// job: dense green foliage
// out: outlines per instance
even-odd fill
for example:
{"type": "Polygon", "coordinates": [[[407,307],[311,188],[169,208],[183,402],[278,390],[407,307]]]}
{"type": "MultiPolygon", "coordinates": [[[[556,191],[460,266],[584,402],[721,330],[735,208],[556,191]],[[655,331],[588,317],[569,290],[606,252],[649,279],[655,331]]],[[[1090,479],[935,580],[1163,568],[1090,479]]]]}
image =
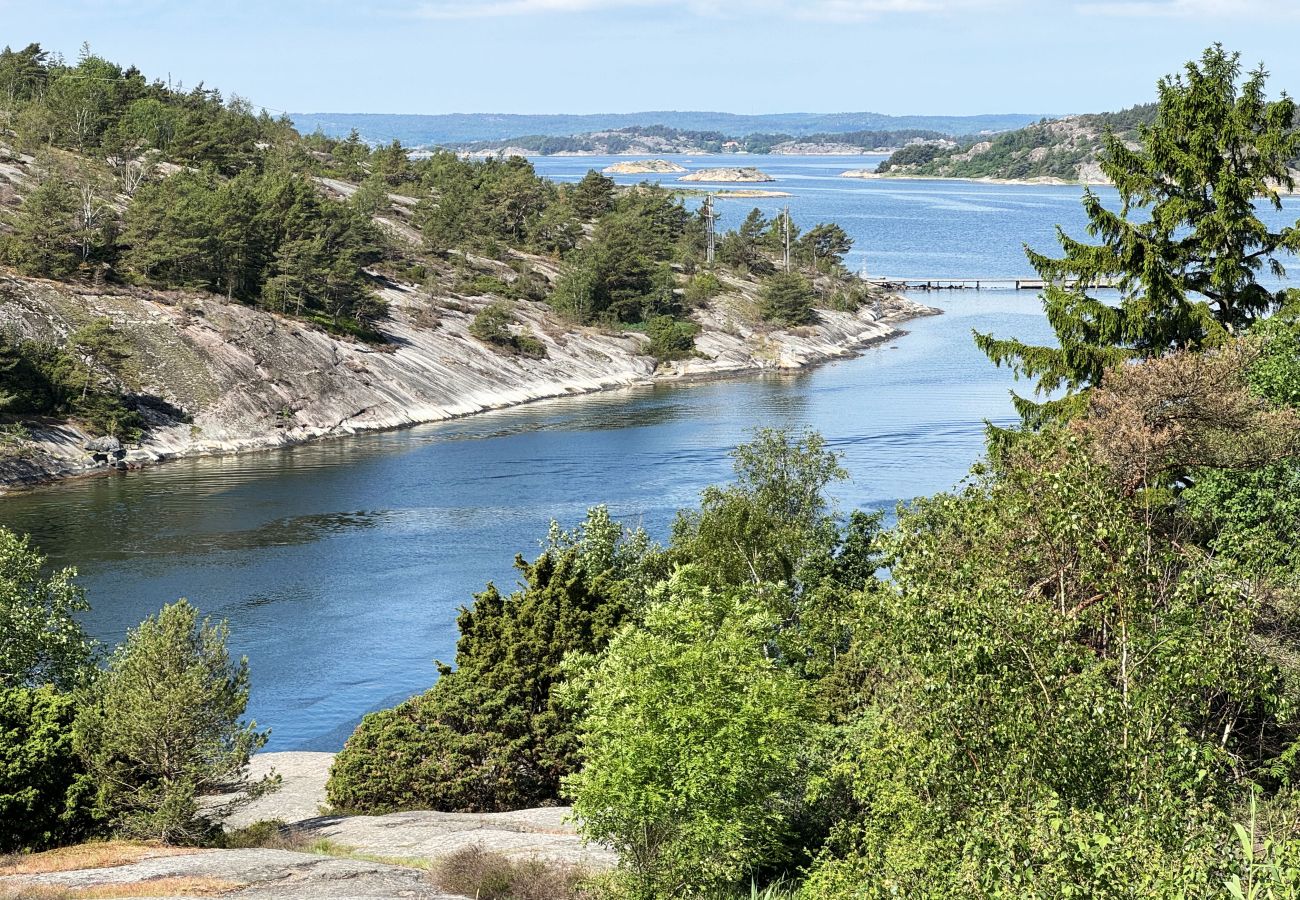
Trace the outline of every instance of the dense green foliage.
{"type": "Polygon", "coordinates": [[[306,178],[289,172],[245,170],[233,178],[223,179],[212,173],[184,172],[140,187],[127,211],[123,239],[128,247],[121,260],[126,270],[153,284],[206,289],[225,294],[227,298],[257,303],[275,311],[320,319],[334,326],[347,322],[371,323],[384,309],[372,295],[362,268],[380,259],[379,236],[370,220],[351,207],[325,199],[306,178]]]}
{"type": "Polygon", "coordinates": [[[656,315],[671,315],[678,311],[674,279],[669,265],[690,241],[699,224],[671,194],[648,183],[618,197],[612,209],[598,222],[590,242],[583,245],[572,256],[570,267],[559,282],[550,301],[555,308],[581,323],[600,321],[636,323],[656,315]]]}
{"type": "Polygon", "coordinates": [[[11,415],[40,415],[66,417],[81,421],[91,432],[123,437],[133,435],[142,424],[140,413],[128,406],[125,398],[106,384],[107,376],[115,375],[126,353],[113,329],[102,322],[93,322],[72,336],[70,348],[25,339],[9,331],[0,330],[0,410],[11,415]]]}
{"type": "Polygon", "coordinates": [[[136,68],[124,68],[95,55],[84,45],[76,63],[67,63],[33,44],[16,51],[6,47],[0,54],[0,125],[17,135],[21,145],[37,150],[50,145],[95,155],[122,165],[143,151],[157,151],[173,162],[198,167],[210,166],[231,175],[255,155],[257,142],[273,141],[293,130],[290,122],[251,112],[253,108],[237,97],[226,103],[219,92],[200,86],[186,92],[157,81],[149,82],[136,68]]]}
{"type": "Polygon", "coordinates": [[[19,143],[77,151],[82,157],[52,156],[41,184],[26,198],[6,244],[5,259],[24,272],[67,278],[92,263],[121,264],[122,275],[169,287],[205,287],[248,302],[259,301],[282,311],[363,320],[377,313],[359,270],[378,255],[379,238],[368,223],[347,215],[347,207],[326,202],[308,182],[260,147],[290,140],[293,133],[288,123],[254,115],[240,100],[224,103],[219,94],[201,89],[184,94],[85,52],[76,66],[60,65],[34,46],[15,54],[6,50],[11,82],[6,108],[19,143]],[[108,208],[114,187],[132,197],[122,224],[108,208]],[[151,175],[163,160],[192,168],[161,180],[151,175]],[[29,89],[13,87],[25,78],[29,89]]]}
{"type": "Polygon", "coordinates": [[[74,617],[88,608],[82,591],[74,584],[75,572],[69,568],[47,573],[46,559],[30,547],[29,540],[0,528],[0,852],[41,849],[82,838],[94,830],[89,801],[92,790],[73,744],[74,690],[84,684],[93,671],[93,645],[74,617]]]}
{"type": "Polygon", "coordinates": [[[222,818],[239,805],[275,786],[271,775],[254,785],[244,778],[250,756],[266,743],[267,734],[241,719],[247,706],[249,688],[247,660],[232,663],[226,649],[227,628],[199,618],[198,610],[183,600],[169,605],[131,631],[96,682],[75,723],[75,743],[95,787],[95,812],[121,834],[173,843],[191,843],[208,837],[222,818]],[[235,799],[220,805],[200,807],[201,797],[220,793],[237,793],[235,799]]]}
{"type": "Polygon", "coordinates": [[[1098,195],[1087,190],[1083,202],[1091,233],[1102,241],[1094,246],[1060,233],[1063,256],[1055,259],[1030,250],[1028,258],[1047,283],[1043,304],[1060,346],[1035,348],[1017,340],[977,335],[977,343],[991,359],[1032,380],[1038,394],[1066,390],[1067,396],[1038,403],[1017,396],[1017,407],[1027,422],[1038,423],[1079,408],[1078,390],[1099,383],[1105,370],[1127,359],[1158,356],[1176,349],[1197,349],[1221,343],[1285,302],[1288,291],[1267,289],[1257,278],[1264,269],[1281,274],[1283,257],[1300,248],[1300,228],[1272,230],[1259,219],[1254,203],[1262,200],[1281,210],[1279,189],[1293,186],[1287,163],[1300,154],[1300,132],[1295,131],[1295,104],[1288,96],[1269,102],[1264,93],[1266,73],[1260,68],[1241,81],[1238,58],[1216,45],[1187,67],[1184,75],[1160,80],[1156,118],[1139,129],[1140,147],[1131,150],[1115,133],[1107,135],[1101,165],[1120,195],[1121,211],[1108,210],[1098,195]],[[1089,294],[1090,288],[1113,281],[1123,296],[1118,306],[1089,294]]]}
{"type": "Polygon", "coordinates": [[[1228,828],[1226,814],[1245,779],[1271,781],[1295,738],[1295,713],[1274,659],[1251,640],[1267,599],[1224,569],[1183,548],[1147,505],[1123,498],[1110,474],[1075,447],[1045,439],[961,493],[923,501],[900,518],[889,557],[892,585],[867,597],[854,628],[859,679],[873,685],[866,714],[849,724],[825,789],[843,791],[851,800],[809,882],[814,896],[860,896],[865,878],[875,886],[867,896],[1060,896],[1073,887],[1088,896],[1170,896],[1214,881],[1216,844],[1228,828]]]}
{"type": "Polygon", "coordinates": [[[45,686],[37,688],[18,687],[0,688],[0,852],[37,851],[83,839],[97,830],[89,808],[94,789],[73,746],[73,721],[77,707],[72,696],[45,686]]]}
{"type": "Polygon", "coordinates": [[[688,320],[675,319],[669,316],[655,316],[646,323],[646,333],[650,339],[648,350],[657,360],[666,361],[688,358],[694,354],[694,338],[701,328],[696,324],[688,320]]]}
{"type": "Polygon", "coordinates": [[[561,777],[575,770],[577,759],[576,713],[561,703],[556,688],[568,678],[562,664],[567,655],[601,652],[619,625],[634,613],[659,556],[642,533],[627,533],[599,507],[572,533],[553,527],[546,550],[533,562],[516,561],[524,582],[519,590],[504,596],[491,584],[460,615],[455,669],[445,665],[433,689],[396,707],[366,716],[335,760],[328,786],[330,803],[341,809],[370,812],[409,809],[484,811],[514,809],[556,802],[561,777]]]}
{"type": "Polygon", "coordinates": [[[439,152],[420,162],[413,175],[428,192],[416,210],[427,249],[437,252],[464,246],[490,250],[497,244],[512,246],[526,245],[548,207],[558,202],[559,196],[555,186],[537,175],[530,163],[519,156],[501,160],[493,157],[480,161],[467,160],[448,152],[439,152]]]}
{"type": "Polygon", "coordinates": [[[344,329],[364,328],[384,313],[363,270],[385,255],[385,241],[360,207],[327,200],[309,178],[309,168],[289,122],[254,113],[246,103],[200,87],[187,93],[101,59],[85,47],[76,65],[66,65],[33,44],[22,50],[0,52],[0,138],[8,131],[18,145],[40,152],[39,178],[0,239],[0,260],[27,274],[54,278],[109,277],[171,288],[202,288],[344,329]],[[116,206],[119,193],[130,198],[123,216],[116,206]],[[166,176],[164,164],[186,167],[166,176]]]}
{"type": "Polygon", "coordinates": [[[0,689],[36,688],[47,684],[68,692],[83,682],[91,666],[93,646],[75,618],[88,608],[83,591],[74,583],[75,571],[67,568],[46,574],[46,558],[31,548],[29,539],[0,528],[0,689]]]}
{"type": "Polygon", "coordinates": [[[769,643],[778,623],[760,585],[711,589],[701,571],[689,566],[655,590],[641,627],[622,630],[590,676],[584,697],[583,767],[566,785],[578,797],[574,808],[588,838],[610,844],[633,875],[635,897],[676,896],[744,882],[756,868],[786,862],[800,793],[798,783],[805,746],[814,727],[808,687],[789,666],[769,656],[769,643]]]}
{"type": "Polygon", "coordinates": [[[225,627],[198,622],[196,611],[182,600],[142,624],[114,654],[105,672],[95,667],[94,647],[74,617],[89,608],[71,569],[47,572],[46,562],[24,539],[0,528],[0,852],[40,850],[89,838],[111,828],[126,836],[190,843],[209,834],[215,821],[247,799],[274,786],[274,779],[249,786],[242,776],[250,754],[263,745],[266,735],[237,721],[247,702],[247,664],[232,665],[225,652],[225,627]],[[200,797],[231,791],[238,795],[222,805],[199,807],[200,797]]]}
{"type": "MultiPolygon", "coordinates": [[[[1212,536],[1208,543],[1216,555],[1269,576],[1286,578],[1289,573],[1300,572],[1300,460],[1289,454],[1278,459],[1261,461],[1260,465],[1195,469],[1184,478],[1189,483],[1181,498],[1191,512],[1204,523],[1212,536]]],[[[1262,321],[1252,329],[1252,345],[1245,377],[1251,391],[1271,403],[1290,408],[1300,407],[1300,322],[1285,314],[1262,321]]],[[[1239,432],[1233,438],[1255,450],[1271,443],[1265,436],[1239,432]]]]}

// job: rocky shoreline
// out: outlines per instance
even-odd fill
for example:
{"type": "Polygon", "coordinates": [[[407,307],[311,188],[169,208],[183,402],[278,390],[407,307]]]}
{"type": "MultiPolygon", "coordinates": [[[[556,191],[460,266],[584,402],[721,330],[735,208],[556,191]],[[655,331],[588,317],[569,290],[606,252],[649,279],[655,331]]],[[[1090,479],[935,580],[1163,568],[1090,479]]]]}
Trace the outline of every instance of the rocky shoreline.
{"type": "MultiPolygon", "coordinates": [[[[32,423],[25,451],[0,459],[0,488],[13,489],[76,477],[138,468],[184,457],[212,456],[282,447],[325,438],[436,422],[540,400],[665,381],[802,369],[898,336],[897,323],[939,312],[901,297],[884,297],[877,307],[853,312],[821,311],[819,324],[786,331],[753,325],[721,303],[695,313],[701,328],[695,358],[659,366],[643,349],[648,338],[633,332],[614,333],[592,328],[560,328],[539,304],[518,304],[519,322],[547,346],[547,358],[537,359],[502,353],[467,335],[476,307],[492,301],[486,297],[440,312],[440,320],[432,324],[414,285],[391,284],[382,291],[392,311],[382,330],[390,343],[378,347],[336,337],[297,321],[204,295],[173,296],[132,292],[93,292],[35,279],[0,278],[0,324],[30,338],[59,340],[90,315],[109,318],[131,336],[140,370],[132,391],[148,397],[163,411],[152,413],[149,432],[140,442],[122,446],[98,440],[64,421],[32,423]]],[[[749,287],[738,281],[727,286],[741,293],[749,287]]]]}

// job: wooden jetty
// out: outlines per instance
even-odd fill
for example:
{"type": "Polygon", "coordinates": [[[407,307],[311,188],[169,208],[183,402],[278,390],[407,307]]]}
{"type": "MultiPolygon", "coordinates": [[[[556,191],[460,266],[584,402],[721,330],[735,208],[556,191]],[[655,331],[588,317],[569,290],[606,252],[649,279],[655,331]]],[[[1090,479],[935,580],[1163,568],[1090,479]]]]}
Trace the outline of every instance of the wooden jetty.
{"type": "MultiPolygon", "coordinates": [[[[973,290],[1023,290],[1042,291],[1046,286],[1046,282],[1041,278],[907,278],[882,276],[863,278],[871,285],[890,291],[908,291],[973,290]]],[[[1102,279],[1091,286],[1098,288],[1112,288],[1118,286],[1114,281],[1102,279]]]]}

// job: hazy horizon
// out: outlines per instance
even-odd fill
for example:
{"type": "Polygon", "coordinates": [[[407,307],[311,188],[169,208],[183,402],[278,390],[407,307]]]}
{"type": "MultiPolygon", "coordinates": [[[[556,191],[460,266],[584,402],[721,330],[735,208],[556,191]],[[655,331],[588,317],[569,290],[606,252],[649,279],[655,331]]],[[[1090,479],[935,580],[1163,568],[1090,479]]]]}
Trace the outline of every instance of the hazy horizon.
{"type": "Polygon", "coordinates": [[[1066,112],[1035,112],[1031,111],[990,109],[967,113],[954,113],[946,111],[910,111],[899,113],[886,113],[873,109],[766,109],[753,112],[740,112],[730,109],[697,108],[602,109],[586,112],[563,109],[540,110],[532,112],[490,109],[420,112],[396,110],[306,109],[286,111],[292,115],[317,115],[336,114],[354,116],[477,116],[532,117],[561,116],[582,117],[691,114],[728,115],[751,117],[782,116],[824,116],[873,114],[895,118],[929,117],[952,118],[977,118],[989,116],[1044,116],[1055,117],[1110,110],[1074,110],[1066,112]]]}

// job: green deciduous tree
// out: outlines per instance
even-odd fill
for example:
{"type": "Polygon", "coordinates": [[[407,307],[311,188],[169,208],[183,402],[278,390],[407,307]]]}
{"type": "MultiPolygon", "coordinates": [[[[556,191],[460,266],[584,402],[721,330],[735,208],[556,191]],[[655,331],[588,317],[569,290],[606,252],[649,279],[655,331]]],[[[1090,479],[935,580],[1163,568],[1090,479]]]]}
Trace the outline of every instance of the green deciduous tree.
{"type": "MultiPolygon", "coordinates": [[[[1033,380],[1036,392],[1077,391],[1101,382],[1105,370],[1128,358],[1157,356],[1177,348],[1196,349],[1220,343],[1281,304],[1286,292],[1268,289],[1257,280],[1262,271],[1281,274],[1284,255],[1300,248],[1300,229],[1293,226],[1272,230],[1259,217],[1255,204],[1261,201],[1281,210],[1280,192],[1293,186],[1287,165],[1300,154],[1300,132],[1295,129],[1295,104],[1287,95],[1271,102],[1265,95],[1266,72],[1258,68],[1242,81],[1238,57],[1215,45],[1180,75],[1160,80],[1156,120],[1139,128],[1139,147],[1132,149],[1113,133],[1107,137],[1100,167],[1119,192],[1121,210],[1107,210],[1100,196],[1090,190],[1083,195],[1089,234],[1101,241],[1091,245],[1060,232],[1063,255],[1058,259],[1028,250],[1031,263],[1048,283],[1043,303],[1060,346],[1039,347],[978,333],[977,344],[994,360],[1033,380]],[[1112,305],[1092,295],[1092,288],[1114,283],[1122,300],[1112,305]]],[[[1027,422],[1037,424],[1080,408],[1078,399],[1068,396],[1038,403],[1017,396],[1017,407],[1027,422]]]]}
{"type": "Polygon", "coordinates": [[[46,559],[31,547],[28,538],[18,536],[6,529],[0,529],[0,688],[33,687],[50,684],[62,690],[72,689],[84,680],[91,668],[93,646],[75,617],[88,608],[83,591],[75,584],[76,570],[65,568],[47,575],[44,571],[46,559]]]}
{"type": "Polygon", "coordinates": [[[75,743],[96,786],[96,811],[122,834],[174,843],[190,843],[204,839],[234,808],[275,787],[279,778],[271,775],[252,784],[247,778],[249,756],[264,745],[268,735],[242,719],[249,698],[248,661],[231,662],[226,648],[227,626],[200,619],[198,611],[183,599],[166,607],[132,631],[110,660],[75,722],[75,743]],[[202,806],[200,802],[219,794],[235,794],[229,801],[202,806]]]}
{"type": "Polygon", "coordinates": [[[838,536],[833,506],[826,492],[831,484],[848,476],[821,436],[813,432],[793,433],[776,429],[762,429],[734,451],[735,483],[723,487],[711,486],[702,491],[699,509],[680,512],[673,526],[672,554],[682,562],[697,564],[717,586],[753,582],[792,584],[803,563],[833,546],[838,536]]]}
{"type": "Polygon", "coordinates": [[[695,891],[736,886],[748,881],[756,869],[782,863],[801,795],[800,764],[813,727],[805,684],[767,651],[777,623],[759,595],[767,586],[755,585],[717,590],[706,587],[697,568],[686,568],[660,589],[641,627],[626,627],[588,677],[583,695],[582,768],[565,783],[585,837],[614,846],[629,876],[633,897],[691,896],[695,891]]]}

